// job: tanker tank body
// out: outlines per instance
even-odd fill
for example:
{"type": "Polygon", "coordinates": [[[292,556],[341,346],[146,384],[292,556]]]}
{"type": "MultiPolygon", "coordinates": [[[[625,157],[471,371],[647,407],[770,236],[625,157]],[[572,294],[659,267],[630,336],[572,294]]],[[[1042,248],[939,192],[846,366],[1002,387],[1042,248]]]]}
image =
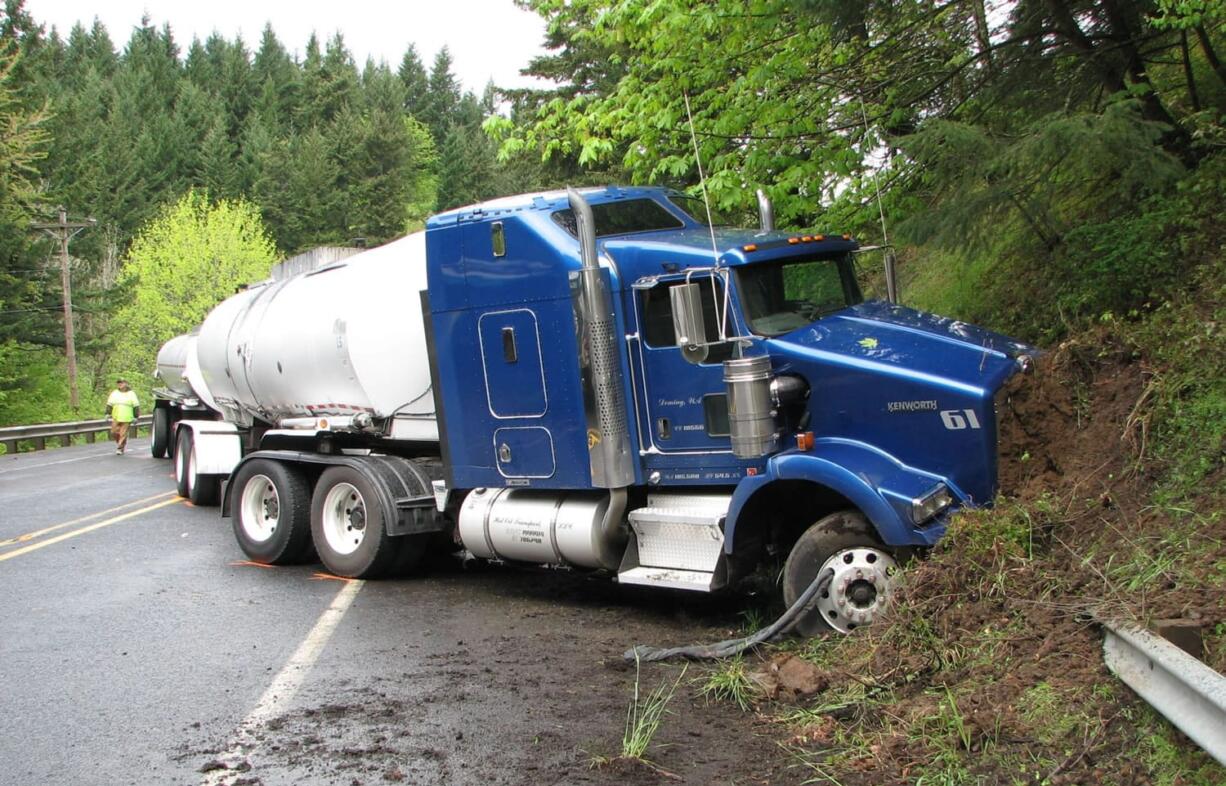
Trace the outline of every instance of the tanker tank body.
{"type": "Polygon", "coordinates": [[[418,233],[283,281],[270,281],[251,287],[220,304],[206,319],[200,331],[199,353],[202,375],[226,419],[242,428],[257,426],[276,429],[377,433],[390,440],[437,443],[438,438],[419,292],[426,288],[425,233],[418,233]]]}
{"type": "Polygon", "coordinates": [[[267,281],[248,287],[217,306],[201,325],[197,345],[200,373],[222,418],[219,423],[181,421],[177,434],[176,476],[180,493],[204,504],[223,502],[223,515],[232,515],[236,538],[249,559],[266,564],[294,563],[317,556],[336,575],[367,577],[407,567],[421,555],[423,543],[446,526],[435,508],[432,483],[443,475],[422,303],[426,282],[425,233],[418,233],[286,279],[267,281]]]}
{"type": "Polygon", "coordinates": [[[162,385],[153,389],[154,405],[152,419],[151,453],[157,459],[171,454],[173,445],[172,436],[180,419],[211,420],[219,417],[215,404],[201,376],[197,355],[197,330],[171,338],[158,351],[154,376],[162,385]]]}

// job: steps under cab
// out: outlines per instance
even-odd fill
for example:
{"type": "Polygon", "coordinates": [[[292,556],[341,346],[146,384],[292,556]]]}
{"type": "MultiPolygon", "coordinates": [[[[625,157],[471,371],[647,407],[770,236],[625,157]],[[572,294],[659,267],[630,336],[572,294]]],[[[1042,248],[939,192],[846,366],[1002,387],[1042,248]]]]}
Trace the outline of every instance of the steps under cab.
{"type": "Polygon", "coordinates": [[[649,496],[647,506],[630,512],[628,518],[633,534],[619,569],[618,579],[621,583],[709,592],[725,585],[727,580],[723,527],[731,496],[706,494],[654,494],[649,496]]]}

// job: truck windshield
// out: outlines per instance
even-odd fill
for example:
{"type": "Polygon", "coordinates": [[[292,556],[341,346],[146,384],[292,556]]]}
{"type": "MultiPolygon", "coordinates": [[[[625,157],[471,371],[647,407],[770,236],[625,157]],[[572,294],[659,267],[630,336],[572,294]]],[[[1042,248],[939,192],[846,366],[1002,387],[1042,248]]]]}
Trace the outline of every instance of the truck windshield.
{"type": "Polygon", "coordinates": [[[800,261],[789,261],[736,268],[738,288],[747,323],[754,333],[771,336],[780,335],[804,326],[830,313],[860,302],[862,298],[854,279],[848,257],[844,255],[838,257],[800,261]]]}

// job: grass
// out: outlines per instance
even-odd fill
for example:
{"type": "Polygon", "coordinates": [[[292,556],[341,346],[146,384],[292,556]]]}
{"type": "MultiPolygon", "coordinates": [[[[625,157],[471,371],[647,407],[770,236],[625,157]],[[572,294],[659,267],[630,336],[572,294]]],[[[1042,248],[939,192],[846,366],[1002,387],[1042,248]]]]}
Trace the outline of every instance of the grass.
{"type": "Polygon", "coordinates": [[[636,657],[636,674],[631,702],[628,707],[620,754],[622,758],[647,762],[645,756],[661,725],[667,712],[667,707],[686,672],[685,667],[671,683],[666,680],[645,696],[641,691],[641,664],[636,657]]]}
{"type": "Polygon", "coordinates": [[[1189,757],[1185,745],[1180,744],[1180,735],[1155,712],[1144,706],[1133,720],[1137,729],[1136,755],[1149,774],[1149,782],[1155,786],[1220,786],[1226,777],[1221,766],[1204,754],[1199,752],[1189,757]]]}
{"type": "Polygon", "coordinates": [[[748,670],[742,656],[738,655],[732,658],[721,661],[719,665],[709,673],[698,692],[708,701],[732,701],[743,711],[748,711],[754,699],[754,685],[748,675],[748,670]]]}

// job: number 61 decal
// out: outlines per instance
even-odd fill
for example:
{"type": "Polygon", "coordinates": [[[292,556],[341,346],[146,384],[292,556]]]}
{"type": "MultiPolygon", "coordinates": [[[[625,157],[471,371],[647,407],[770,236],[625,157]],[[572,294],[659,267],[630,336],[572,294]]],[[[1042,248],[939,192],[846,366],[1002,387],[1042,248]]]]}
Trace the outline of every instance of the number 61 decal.
{"type": "Polygon", "coordinates": [[[945,428],[951,430],[961,430],[966,428],[979,429],[981,426],[976,414],[972,409],[965,409],[961,410],[947,410],[939,412],[945,428]]]}

